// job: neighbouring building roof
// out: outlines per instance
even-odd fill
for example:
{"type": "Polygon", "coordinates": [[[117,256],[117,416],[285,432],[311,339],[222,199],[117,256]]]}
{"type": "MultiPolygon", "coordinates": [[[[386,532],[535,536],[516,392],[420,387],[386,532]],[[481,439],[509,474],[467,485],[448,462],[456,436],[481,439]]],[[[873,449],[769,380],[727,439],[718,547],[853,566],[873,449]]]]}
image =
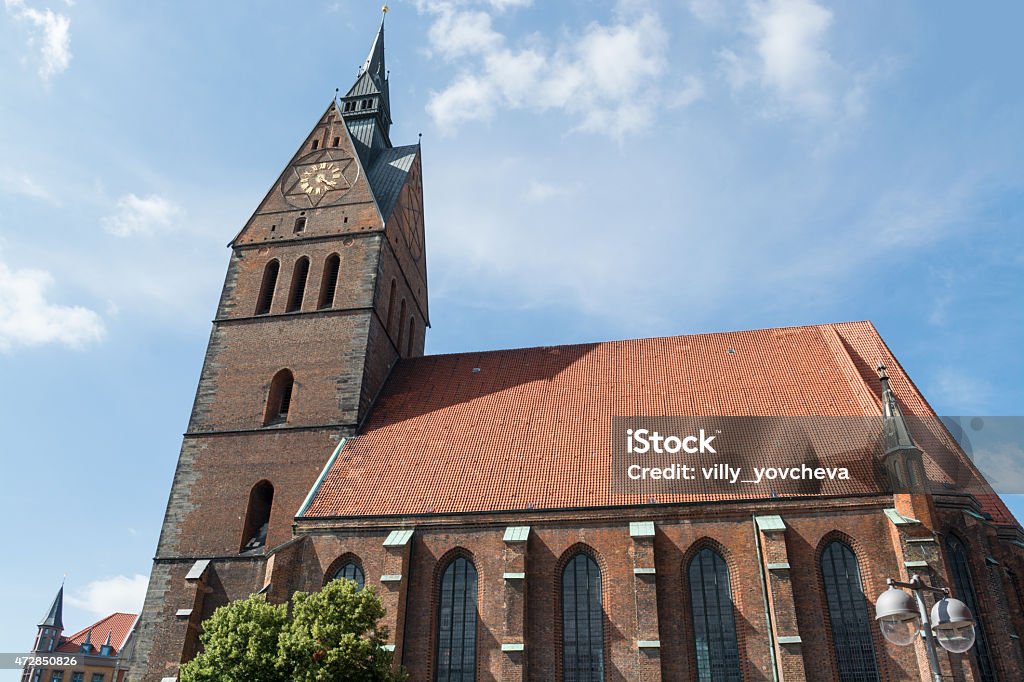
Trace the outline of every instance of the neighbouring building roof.
{"type": "Polygon", "coordinates": [[[88,638],[90,645],[90,653],[98,654],[102,645],[107,641],[108,637],[113,650],[112,655],[117,655],[126,643],[138,617],[137,614],[125,613],[114,613],[63,639],[56,651],[64,653],[80,652],[82,646],[88,638]]]}
{"type": "MultiPolygon", "coordinates": [[[[305,517],[344,517],[594,507],[715,500],[729,498],[695,484],[692,494],[615,493],[611,480],[611,417],[631,415],[793,416],[882,417],[881,386],[874,368],[882,361],[889,369],[889,385],[908,416],[935,416],[869,321],[421,357],[398,362],[361,434],[347,442],[307,509],[305,517]]],[[[818,495],[880,493],[877,463],[864,458],[842,488],[823,484],[818,495]]],[[[983,502],[996,520],[1012,519],[995,495],[983,502]]],[[[942,481],[945,473],[927,460],[928,444],[923,442],[930,479],[942,481]]]]}

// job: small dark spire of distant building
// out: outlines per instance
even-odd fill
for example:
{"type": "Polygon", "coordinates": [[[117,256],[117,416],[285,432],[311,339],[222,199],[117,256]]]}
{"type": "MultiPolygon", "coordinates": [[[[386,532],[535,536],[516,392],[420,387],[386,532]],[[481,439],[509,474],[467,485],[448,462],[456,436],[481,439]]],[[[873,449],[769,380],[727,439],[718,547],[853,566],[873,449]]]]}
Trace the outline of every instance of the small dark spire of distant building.
{"type": "Polygon", "coordinates": [[[62,614],[63,610],[63,604],[64,588],[63,582],[44,619],[38,625],[41,627],[51,627],[63,630],[62,614]]]}

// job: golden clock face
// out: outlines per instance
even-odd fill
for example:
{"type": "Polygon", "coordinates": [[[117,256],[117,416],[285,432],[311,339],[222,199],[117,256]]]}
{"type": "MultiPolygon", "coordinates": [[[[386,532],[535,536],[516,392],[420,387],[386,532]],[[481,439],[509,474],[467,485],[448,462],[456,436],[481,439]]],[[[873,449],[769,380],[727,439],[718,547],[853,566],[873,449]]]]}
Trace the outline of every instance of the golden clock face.
{"type": "Polygon", "coordinates": [[[354,156],[347,155],[345,150],[331,148],[324,150],[319,150],[298,160],[281,175],[280,190],[285,200],[294,207],[306,209],[324,205],[331,205],[339,203],[355,185],[359,178],[360,166],[354,156]]]}
{"type": "Polygon", "coordinates": [[[300,175],[299,186],[306,194],[312,197],[318,197],[325,193],[338,187],[338,183],[342,173],[341,169],[333,162],[321,162],[305,168],[300,175]]]}

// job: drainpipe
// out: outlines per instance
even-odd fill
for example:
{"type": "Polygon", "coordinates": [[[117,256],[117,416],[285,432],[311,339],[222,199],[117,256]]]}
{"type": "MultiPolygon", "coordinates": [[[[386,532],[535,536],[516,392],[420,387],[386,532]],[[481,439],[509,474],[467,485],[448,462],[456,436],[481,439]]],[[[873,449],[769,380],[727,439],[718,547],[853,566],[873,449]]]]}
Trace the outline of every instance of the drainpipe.
{"type": "Polygon", "coordinates": [[[769,647],[772,669],[772,676],[773,682],[779,682],[779,676],[778,667],[775,650],[775,631],[774,631],[768,597],[768,586],[764,568],[759,532],[756,520],[756,514],[751,514],[753,528],[759,573],[762,591],[762,596],[769,636],[769,647]]]}

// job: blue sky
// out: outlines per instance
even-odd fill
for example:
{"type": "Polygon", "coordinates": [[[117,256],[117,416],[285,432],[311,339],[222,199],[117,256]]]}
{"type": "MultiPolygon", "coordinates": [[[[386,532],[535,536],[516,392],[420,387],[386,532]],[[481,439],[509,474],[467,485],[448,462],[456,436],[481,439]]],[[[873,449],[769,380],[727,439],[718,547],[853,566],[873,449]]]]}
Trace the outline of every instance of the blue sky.
{"type": "MultiPolygon", "coordinates": [[[[428,353],[865,319],[870,318],[940,414],[1024,415],[1024,183],[1021,6],[793,0],[705,0],[533,3],[528,0],[424,0],[392,3],[387,33],[395,144],[410,144],[422,132],[432,323],[428,353]]],[[[70,596],[65,621],[72,631],[114,609],[135,608],[145,582],[227,261],[226,244],[243,224],[335,92],[350,86],[380,18],[376,2],[213,3],[5,0],[0,17],[0,406],[5,422],[0,540],[8,552],[0,566],[0,651],[24,650],[65,572],[70,596]]]]}

